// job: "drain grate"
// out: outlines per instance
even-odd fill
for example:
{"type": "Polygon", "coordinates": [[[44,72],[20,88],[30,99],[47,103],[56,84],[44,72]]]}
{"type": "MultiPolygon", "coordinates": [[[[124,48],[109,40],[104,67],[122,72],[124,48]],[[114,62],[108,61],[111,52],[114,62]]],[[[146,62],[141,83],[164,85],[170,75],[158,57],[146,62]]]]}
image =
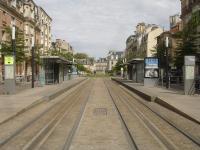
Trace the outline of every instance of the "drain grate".
{"type": "Polygon", "coordinates": [[[94,115],[97,116],[106,116],[107,114],[107,108],[95,108],[93,112],[94,115]]]}

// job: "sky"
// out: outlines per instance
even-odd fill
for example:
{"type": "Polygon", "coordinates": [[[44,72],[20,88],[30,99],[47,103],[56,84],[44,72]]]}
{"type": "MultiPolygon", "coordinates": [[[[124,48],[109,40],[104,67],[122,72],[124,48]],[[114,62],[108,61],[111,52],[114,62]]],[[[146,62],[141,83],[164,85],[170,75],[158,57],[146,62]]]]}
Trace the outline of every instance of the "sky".
{"type": "Polygon", "coordinates": [[[97,58],[102,57],[106,57],[109,50],[123,51],[126,46],[126,40],[130,35],[134,34],[135,28],[138,22],[144,22],[150,24],[156,24],[167,29],[169,28],[169,16],[180,13],[180,0],[34,0],[38,5],[43,7],[45,11],[49,14],[53,20],[52,25],[52,33],[53,39],[61,39],[65,40],[71,44],[74,48],[76,52],[83,52],[88,54],[89,56],[97,58]]]}

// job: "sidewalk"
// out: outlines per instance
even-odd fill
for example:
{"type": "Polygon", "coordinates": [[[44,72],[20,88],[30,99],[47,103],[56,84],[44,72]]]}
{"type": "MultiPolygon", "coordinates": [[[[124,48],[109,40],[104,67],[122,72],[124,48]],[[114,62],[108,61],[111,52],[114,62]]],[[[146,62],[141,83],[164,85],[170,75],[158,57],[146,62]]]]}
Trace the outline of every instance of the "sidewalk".
{"type": "Polygon", "coordinates": [[[198,95],[190,96],[184,95],[183,91],[168,90],[163,87],[146,87],[141,84],[135,83],[131,83],[133,82],[117,79],[116,78],[113,80],[116,80],[134,92],[138,95],[150,101],[154,101],[159,104],[167,108],[180,114],[181,115],[193,120],[194,121],[200,123],[200,96],[198,95]]]}
{"type": "Polygon", "coordinates": [[[74,86],[82,81],[86,79],[87,78],[77,78],[65,82],[61,84],[53,85],[49,85],[42,87],[37,87],[33,89],[28,89],[14,95],[0,95],[0,123],[1,123],[10,118],[17,115],[19,113],[45,100],[50,100],[56,97],[64,92],[68,89],[74,86]]]}

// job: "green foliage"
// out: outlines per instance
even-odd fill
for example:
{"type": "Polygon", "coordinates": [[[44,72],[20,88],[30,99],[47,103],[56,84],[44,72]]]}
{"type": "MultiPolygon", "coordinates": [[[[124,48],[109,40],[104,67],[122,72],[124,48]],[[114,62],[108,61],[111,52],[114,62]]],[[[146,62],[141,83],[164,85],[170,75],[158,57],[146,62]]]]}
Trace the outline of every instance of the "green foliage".
{"type": "Polygon", "coordinates": [[[188,23],[184,28],[182,32],[178,33],[178,36],[182,39],[178,42],[178,46],[176,52],[176,57],[177,55],[175,62],[176,66],[181,67],[183,66],[184,62],[184,56],[187,55],[195,55],[200,52],[199,46],[200,46],[199,40],[200,38],[199,34],[197,30],[197,27],[200,26],[200,11],[196,11],[198,12],[193,13],[191,18],[188,23]]]}
{"type": "Polygon", "coordinates": [[[67,60],[72,61],[73,59],[73,54],[68,52],[68,53],[63,52],[64,50],[57,51],[59,50],[56,49],[51,49],[50,51],[50,55],[53,56],[59,56],[65,58],[67,60]]]}
{"type": "Polygon", "coordinates": [[[88,57],[88,55],[84,53],[76,53],[74,56],[75,59],[87,59],[88,57]]]}
{"type": "Polygon", "coordinates": [[[114,71],[119,72],[120,72],[122,67],[123,67],[123,59],[119,59],[114,68],[114,71]]]}
{"type": "Polygon", "coordinates": [[[42,47],[43,46],[36,43],[35,48],[34,46],[35,50],[34,48],[35,56],[35,63],[39,65],[41,65],[41,58],[40,60],[41,52],[40,50],[42,47]]]}
{"type": "MultiPolygon", "coordinates": [[[[23,62],[26,58],[26,54],[27,52],[25,50],[26,46],[25,48],[24,32],[17,28],[16,29],[16,62],[18,63],[23,62]]],[[[6,27],[5,32],[6,35],[8,40],[2,43],[2,48],[0,50],[1,54],[4,55],[13,55],[12,42],[12,29],[10,27],[6,27]]]]}
{"type": "Polygon", "coordinates": [[[81,64],[77,64],[77,67],[78,71],[87,72],[85,73],[91,74],[91,71],[89,70],[85,67],[83,67],[85,66],[81,64]]]}

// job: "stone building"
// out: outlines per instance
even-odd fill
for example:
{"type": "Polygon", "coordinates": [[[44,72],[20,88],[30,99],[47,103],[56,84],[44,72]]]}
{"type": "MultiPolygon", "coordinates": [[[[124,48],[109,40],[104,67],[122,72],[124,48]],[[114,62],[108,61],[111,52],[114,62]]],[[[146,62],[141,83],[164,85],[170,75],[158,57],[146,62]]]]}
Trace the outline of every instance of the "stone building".
{"type": "Polygon", "coordinates": [[[105,58],[99,58],[95,63],[95,69],[97,73],[101,73],[105,74],[106,73],[107,65],[107,59],[105,58]]]}
{"type": "Polygon", "coordinates": [[[64,53],[73,53],[73,51],[74,51],[72,46],[67,42],[64,40],[60,39],[56,39],[55,45],[55,49],[56,49],[61,52],[62,51],[64,53]]]}
{"type": "Polygon", "coordinates": [[[138,43],[137,40],[137,36],[135,35],[131,35],[131,37],[130,35],[126,41],[125,58],[126,56],[127,60],[129,60],[133,58],[135,56],[136,58],[137,50],[138,43]]]}
{"type": "Polygon", "coordinates": [[[163,33],[163,29],[160,27],[156,25],[152,24],[139,23],[136,27],[136,30],[134,35],[132,35],[127,39],[126,44],[126,48],[125,53],[127,60],[130,60],[134,58],[139,58],[150,57],[154,56],[154,52],[157,44],[157,39],[156,39],[159,35],[163,33]]]}
{"type": "Polygon", "coordinates": [[[112,71],[113,67],[115,66],[119,59],[123,59],[124,57],[124,52],[122,51],[109,51],[107,58],[107,71],[112,71]]]}
{"type": "MultiPolygon", "coordinates": [[[[0,44],[8,40],[8,38],[5,30],[8,26],[9,27],[15,26],[21,30],[23,30],[24,26],[23,8],[23,4],[21,1],[11,0],[1,0],[0,3],[0,44]]],[[[2,59],[3,54],[0,54],[0,81],[4,80],[3,79],[4,72],[3,65],[3,57],[2,59]]],[[[17,66],[16,70],[17,72],[17,74],[21,72],[23,68],[17,66]]]]}
{"type": "MultiPolygon", "coordinates": [[[[32,41],[34,38],[35,44],[39,50],[41,55],[46,55],[51,45],[51,24],[52,20],[44,10],[40,7],[32,0],[0,0],[0,43],[1,43],[7,40],[7,38],[5,30],[6,27],[10,27],[15,26],[24,32],[24,38],[26,49],[25,48],[27,58],[31,56],[32,41]]],[[[31,65],[30,61],[24,61],[24,62],[16,66],[16,75],[19,76],[30,76],[31,74],[31,65]]],[[[3,59],[1,54],[0,56],[0,80],[2,80],[3,72],[3,59]]]]}
{"type": "Polygon", "coordinates": [[[127,64],[126,62],[127,67],[128,79],[132,80],[135,82],[142,83],[144,79],[144,58],[147,57],[154,57],[156,52],[157,38],[159,36],[163,33],[163,29],[160,27],[156,25],[152,24],[148,24],[141,22],[143,23],[138,23],[138,25],[136,27],[135,34],[128,37],[126,44],[125,56],[127,60],[127,64]]]}
{"type": "Polygon", "coordinates": [[[37,9],[38,12],[37,13],[38,23],[37,24],[39,25],[40,31],[40,38],[38,43],[41,45],[41,51],[42,55],[48,55],[48,52],[51,46],[52,40],[51,26],[52,20],[51,18],[45,11],[42,7],[38,6],[37,9]]]}
{"type": "Polygon", "coordinates": [[[157,39],[156,39],[159,35],[163,33],[163,28],[160,27],[156,25],[147,25],[145,33],[144,33],[142,38],[141,43],[139,50],[140,53],[144,55],[142,56],[149,57],[153,57],[155,54],[155,50],[157,43],[157,39]]]}
{"type": "Polygon", "coordinates": [[[181,2],[181,11],[182,15],[181,13],[181,18],[183,21],[184,26],[186,24],[187,24],[190,19],[191,19],[192,13],[199,12],[200,10],[200,1],[198,0],[180,0],[181,2]]]}

